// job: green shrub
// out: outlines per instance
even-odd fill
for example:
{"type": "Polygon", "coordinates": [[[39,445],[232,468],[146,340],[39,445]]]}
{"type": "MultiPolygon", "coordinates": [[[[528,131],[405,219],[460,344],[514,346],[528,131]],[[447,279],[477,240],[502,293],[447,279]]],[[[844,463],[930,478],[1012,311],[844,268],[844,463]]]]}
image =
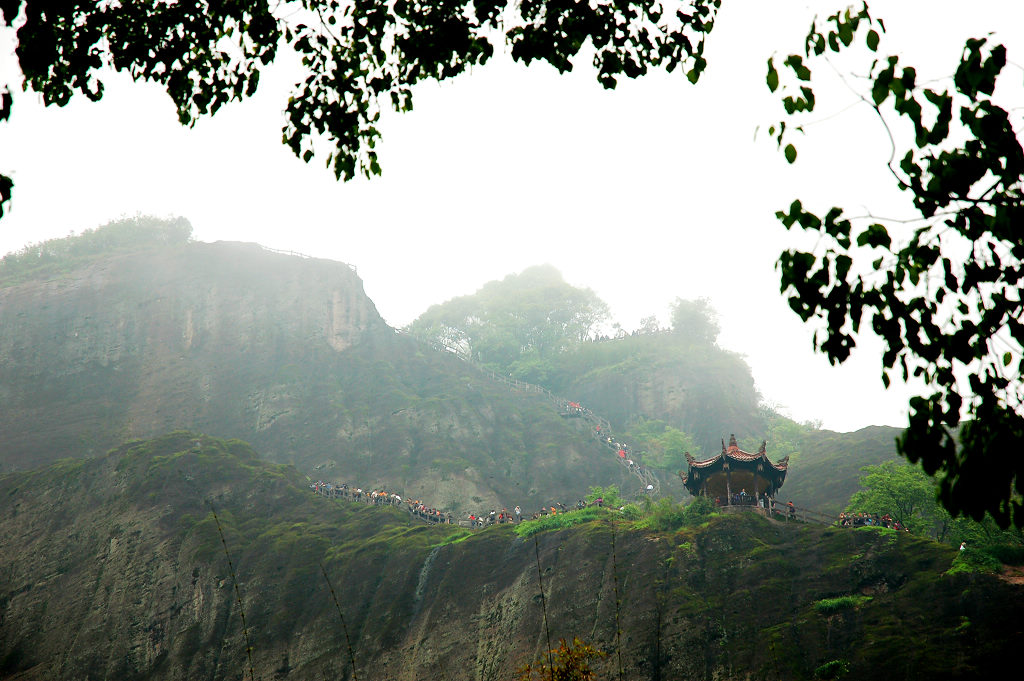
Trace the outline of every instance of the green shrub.
{"type": "MultiPolygon", "coordinates": [[[[834,598],[821,599],[814,604],[814,609],[821,614],[831,614],[845,610],[852,609],[871,601],[872,596],[854,595],[848,595],[834,598]]],[[[822,677],[825,678],[836,678],[834,677],[822,677]]]]}
{"type": "Polygon", "coordinates": [[[603,499],[602,506],[610,508],[618,508],[624,505],[624,501],[620,498],[620,491],[616,485],[611,485],[606,487],[594,486],[590,487],[589,492],[586,497],[587,501],[593,503],[599,498],[603,499]]]}
{"type": "Polygon", "coordinates": [[[184,218],[163,219],[149,216],[136,216],[129,218],[122,218],[93,229],[86,230],[80,234],[29,245],[17,252],[8,254],[0,258],[0,283],[14,284],[32,277],[45,276],[58,276],[94,259],[112,254],[160,248],[188,243],[191,238],[192,225],[184,218]]]}
{"type": "Polygon", "coordinates": [[[703,524],[716,511],[713,502],[705,497],[698,497],[685,506],[678,504],[670,497],[665,497],[655,502],[646,504],[644,511],[644,517],[638,520],[636,526],[641,529],[646,528],[664,531],[674,531],[686,526],[695,526],[703,524]]]}
{"type": "Polygon", "coordinates": [[[679,504],[675,503],[673,499],[668,496],[657,501],[652,507],[646,525],[654,529],[665,531],[673,531],[679,529],[685,524],[686,518],[686,511],[684,507],[679,504]]]}
{"type": "Polygon", "coordinates": [[[833,660],[816,668],[814,674],[815,678],[822,679],[837,679],[846,674],[849,670],[848,662],[844,660],[833,660]]]}
{"type": "Polygon", "coordinates": [[[704,496],[696,496],[685,508],[683,512],[683,521],[685,525],[692,526],[701,524],[717,511],[713,501],[709,498],[704,496]]]}
{"type": "Polygon", "coordinates": [[[589,507],[584,509],[552,515],[544,516],[536,520],[525,521],[515,526],[515,531],[518,536],[525,538],[540,532],[561,529],[585,523],[603,517],[607,516],[608,510],[597,507],[589,507]]]}
{"type": "Polygon", "coordinates": [[[633,521],[638,520],[643,517],[644,513],[640,506],[634,503],[629,503],[622,510],[622,515],[625,519],[633,521]]]}
{"type": "Polygon", "coordinates": [[[1024,546],[1020,545],[1015,545],[999,544],[986,547],[982,550],[993,558],[1004,564],[1017,566],[1024,565],[1024,546]]]}
{"type": "Polygon", "coordinates": [[[986,550],[967,548],[958,552],[946,574],[951,575],[961,573],[999,573],[1003,567],[1001,561],[986,550]]]}

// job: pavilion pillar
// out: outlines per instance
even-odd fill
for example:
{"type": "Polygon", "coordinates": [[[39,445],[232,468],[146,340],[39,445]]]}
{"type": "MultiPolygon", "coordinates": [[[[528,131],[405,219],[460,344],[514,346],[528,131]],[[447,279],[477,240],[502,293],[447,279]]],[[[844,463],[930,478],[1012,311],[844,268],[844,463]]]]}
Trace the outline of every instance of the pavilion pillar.
{"type": "Polygon", "coordinates": [[[726,505],[732,505],[731,482],[731,470],[727,469],[726,473],[727,493],[727,500],[726,505]]]}

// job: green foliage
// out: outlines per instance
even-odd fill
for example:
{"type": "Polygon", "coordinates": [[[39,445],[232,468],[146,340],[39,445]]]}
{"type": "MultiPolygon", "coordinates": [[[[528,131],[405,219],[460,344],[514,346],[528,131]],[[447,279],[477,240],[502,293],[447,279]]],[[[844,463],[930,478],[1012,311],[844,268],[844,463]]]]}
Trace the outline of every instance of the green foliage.
{"type": "Polygon", "coordinates": [[[693,497],[689,504],[685,505],[675,502],[671,497],[664,497],[651,504],[645,513],[645,517],[637,522],[637,528],[648,528],[663,531],[675,531],[685,527],[693,527],[701,525],[707,521],[716,511],[713,501],[703,496],[693,497]]]}
{"type": "Polygon", "coordinates": [[[659,420],[642,419],[625,433],[625,440],[631,443],[635,451],[640,452],[640,458],[644,465],[665,470],[676,471],[686,466],[685,454],[689,453],[699,457],[700,452],[690,435],[659,420]]]}
{"type": "Polygon", "coordinates": [[[1019,536],[1017,543],[1002,543],[984,546],[983,551],[997,560],[1002,564],[1018,566],[1024,565],[1024,544],[1019,543],[1019,536]]]}
{"type": "Polygon", "coordinates": [[[585,395],[601,384],[609,402],[587,399],[587,406],[615,423],[632,423],[636,414],[622,411],[625,401],[612,398],[621,385],[648,380],[651,373],[675,376],[693,398],[680,414],[665,415],[685,419],[685,423],[646,426],[651,443],[643,460],[649,465],[675,471],[682,467],[684,451],[696,453],[708,448],[741,423],[760,434],[758,397],[749,368],[742,358],[714,345],[715,333],[698,333],[695,328],[717,327],[707,300],[694,305],[680,300],[676,323],[682,325],[678,331],[658,331],[654,320],[646,320],[646,331],[611,340],[593,341],[596,331],[607,316],[606,307],[592,293],[570,287],[552,267],[539,267],[489,283],[473,295],[457,298],[429,309],[407,328],[410,334],[487,365],[500,374],[539,384],[559,395],[585,395]],[[682,323],[682,308],[693,310],[694,323],[682,323]]]}
{"type": "Polygon", "coordinates": [[[849,670],[849,663],[844,660],[833,660],[817,667],[814,671],[814,677],[818,679],[838,679],[845,675],[849,670]]]}
{"type": "Polygon", "coordinates": [[[744,451],[757,452],[760,448],[762,438],[766,443],[766,447],[770,458],[774,461],[790,456],[790,465],[799,459],[803,442],[809,433],[820,430],[820,423],[810,421],[799,423],[780,414],[776,409],[763,404],[760,411],[765,428],[764,435],[760,438],[756,436],[740,439],[739,444],[744,451]]]}
{"type": "MultiPolygon", "coordinates": [[[[707,65],[703,55],[706,35],[711,33],[721,0],[694,0],[670,3],[668,7],[638,3],[561,4],[549,1],[529,3],[488,2],[469,11],[460,3],[311,0],[299,12],[289,3],[242,0],[227,3],[186,0],[176,2],[54,3],[43,0],[8,0],[1,4],[4,27],[12,27],[24,10],[25,21],[17,30],[16,58],[27,88],[40,94],[45,104],[66,105],[77,90],[94,102],[103,96],[102,70],[110,67],[164,87],[175,104],[180,123],[191,125],[229,103],[255,94],[262,70],[274,61],[280,48],[300,55],[303,70],[284,108],[283,142],[305,163],[326,150],[326,165],[340,179],[381,174],[376,146],[380,138],[378,124],[382,109],[413,110],[412,89],[417,82],[452,78],[488,60],[496,50],[492,41],[503,43],[517,62],[547,61],[561,72],[569,71],[584,44],[592,47],[597,80],[612,89],[622,77],[635,78],[654,68],[681,72],[695,84],[707,65]],[[514,14],[519,20],[506,22],[504,17],[514,14]],[[663,22],[663,12],[677,21],[663,22]]],[[[10,196],[12,180],[0,174],[0,211],[10,196]]],[[[5,88],[0,99],[0,121],[8,119],[12,102],[5,88]]]]}
{"type": "Polygon", "coordinates": [[[460,297],[432,307],[408,327],[408,332],[429,342],[449,347],[502,373],[533,382],[544,383],[551,358],[588,338],[595,328],[608,317],[607,305],[589,289],[580,289],[567,284],[557,270],[549,265],[525,269],[520,275],[509,275],[503,280],[489,282],[473,295],[460,297]]]}
{"type": "Polygon", "coordinates": [[[703,523],[717,511],[713,501],[709,498],[704,496],[698,496],[693,498],[691,502],[684,507],[682,515],[682,521],[684,526],[695,526],[703,523]]]}
{"type": "Polygon", "coordinates": [[[853,609],[872,601],[873,597],[862,595],[848,595],[839,597],[822,599],[814,603],[814,608],[816,612],[823,614],[833,614],[841,611],[853,609]]]}
{"type": "MultiPolygon", "coordinates": [[[[666,497],[654,502],[647,501],[644,508],[634,503],[622,505],[619,515],[626,520],[633,521],[638,529],[652,529],[662,531],[674,531],[686,526],[697,526],[702,524],[716,512],[713,502],[703,497],[697,497],[685,506],[676,503],[670,498],[666,497]]],[[[615,513],[622,503],[615,486],[604,488],[592,487],[588,500],[592,501],[602,496],[605,500],[604,507],[590,506],[582,509],[544,516],[535,520],[524,521],[515,526],[514,530],[517,535],[525,538],[541,532],[564,529],[597,520],[608,518],[610,513],[615,513]],[[614,504],[607,503],[609,499],[615,500],[614,504]]],[[[452,541],[462,541],[460,537],[452,541]]]]}
{"type": "Polygon", "coordinates": [[[680,337],[690,342],[705,345],[714,345],[720,332],[720,326],[717,319],[717,314],[707,298],[701,298],[694,301],[676,298],[670,309],[672,331],[680,337]]]}
{"type": "Polygon", "coordinates": [[[547,679],[555,681],[591,681],[597,678],[590,666],[591,660],[606,657],[607,653],[599,650],[588,644],[584,644],[579,638],[574,638],[571,646],[562,638],[559,647],[537,661],[519,669],[520,681],[543,681],[547,679]]]}
{"type": "Polygon", "coordinates": [[[192,225],[184,218],[163,219],[146,216],[137,216],[113,221],[95,229],[86,230],[80,234],[27,246],[19,251],[5,255],[0,262],[0,283],[13,284],[40,273],[55,274],[65,272],[95,258],[130,252],[181,245],[190,241],[192,225]]]}
{"type": "Polygon", "coordinates": [[[757,433],[760,438],[763,430],[759,399],[749,367],[741,357],[711,344],[696,343],[675,332],[660,331],[627,336],[620,339],[583,343],[553,359],[548,388],[561,395],[587,395],[586,405],[614,423],[635,423],[638,414],[631,408],[635,401],[626,397],[635,393],[633,385],[668,379],[689,398],[678,410],[670,413],[649,415],[690,436],[697,452],[717,451],[722,437],[736,431],[739,424],[748,430],[739,436],[757,433]]]}
{"type": "Polygon", "coordinates": [[[1024,532],[1020,529],[1001,529],[992,518],[986,517],[981,523],[962,517],[954,517],[942,506],[937,497],[938,484],[916,465],[888,461],[881,464],[862,467],[861,489],[852,496],[847,510],[855,512],[887,513],[907,526],[914,533],[954,546],[964,542],[973,550],[986,554],[994,560],[1006,563],[1024,562],[1024,532]]]}
{"type": "Polygon", "coordinates": [[[628,503],[621,509],[622,517],[627,520],[634,521],[641,519],[644,515],[644,510],[638,505],[634,503],[628,503]]]}
{"type": "Polygon", "coordinates": [[[596,486],[591,486],[585,500],[591,503],[595,503],[598,499],[602,499],[602,505],[607,508],[618,508],[624,505],[624,502],[620,495],[620,490],[616,485],[611,485],[606,487],[596,486]]]}
{"type": "Polygon", "coordinates": [[[862,467],[860,482],[862,489],[851,497],[847,510],[855,512],[866,512],[891,515],[894,519],[907,526],[915,533],[922,534],[935,530],[935,525],[941,525],[948,515],[937,502],[935,482],[917,466],[893,461],[888,461],[881,464],[862,467]]]}
{"type": "MultiPolygon", "coordinates": [[[[785,485],[785,493],[801,506],[834,515],[847,509],[850,497],[859,489],[858,482],[863,466],[877,464],[887,460],[900,461],[894,442],[901,430],[893,427],[878,426],[866,428],[852,433],[837,433],[826,430],[809,430],[797,441],[799,474],[788,476],[785,485]]],[[[775,450],[770,439],[767,450],[772,460],[776,460],[775,450]]]]}
{"type": "Polygon", "coordinates": [[[664,497],[653,503],[643,519],[638,522],[637,526],[641,528],[648,528],[663,531],[674,531],[684,526],[687,518],[686,509],[669,497],[664,497]]]}
{"type": "Polygon", "coordinates": [[[462,530],[454,533],[446,537],[438,544],[435,546],[444,546],[461,543],[475,535],[476,533],[471,530],[463,529],[462,530]]]}
{"type": "Polygon", "coordinates": [[[525,538],[541,532],[564,529],[607,517],[609,512],[606,508],[592,507],[544,516],[534,520],[524,521],[514,526],[514,531],[520,537],[525,538]]]}
{"type": "MultiPolygon", "coordinates": [[[[1019,292],[1024,279],[1024,235],[1019,227],[1024,216],[1024,151],[1008,111],[997,101],[997,82],[1007,61],[1005,47],[982,38],[967,40],[949,88],[917,82],[916,70],[896,56],[874,59],[868,68],[869,91],[862,96],[890,132],[894,150],[887,169],[900,189],[908,193],[919,216],[895,223],[844,216],[844,209],[835,206],[822,216],[806,209],[799,199],[776,214],[786,228],[796,227],[821,234],[814,252],[788,250],[780,256],[781,285],[792,309],[805,321],[816,321],[815,347],[834,363],[847,360],[864,320],[883,341],[882,380],[887,387],[894,377],[923,381],[924,393],[910,400],[909,427],[897,444],[902,454],[939,480],[941,501],[950,512],[981,520],[987,512],[1002,526],[1024,527],[1024,433],[1024,384],[1019,379],[1024,369],[1024,329],[1019,292]],[[904,139],[893,134],[898,120],[910,122],[914,135],[904,139]],[[914,223],[912,232],[900,225],[914,223]]],[[[770,129],[781,148],[786,135],[800,128],[800,116],[815,109],[811,64],[839,54],[860,38],[871,53],[878,51],[885,25],[871,16],[865,4],[814,23],[806,38],[803,55],[790,55],[784,63],[792,77],[780,87],[779,70],[769,60],[768,89],[779,92],[791,126],[784,121],[770,129]]]]}
{"type": "Polygon", "coordinates": [[[1001,572],[1002,564],[999,559],[989,553],[989,552],[968,547],[958,552],[946,574],[951,575],[962,573],[984,573],[995,574],[1001,572]]]}

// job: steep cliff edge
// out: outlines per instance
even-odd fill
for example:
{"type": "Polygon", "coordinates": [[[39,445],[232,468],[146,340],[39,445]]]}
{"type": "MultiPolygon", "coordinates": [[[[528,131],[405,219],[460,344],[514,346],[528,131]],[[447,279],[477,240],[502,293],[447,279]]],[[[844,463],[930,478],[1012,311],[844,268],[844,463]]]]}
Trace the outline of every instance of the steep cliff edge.
{"type": "Polygon", "coordinates": [[[0,389],[3,399],[4,460],[8,468],[29,466],[47,455],[100,453],[124,438],[154,433],[182,425],[182,419],[226,433],[244,423],[264,431],[289,410],[289,366],[331,352],[341,352],[386,329],[353,270],[341,263],[292,257],[269,252],[255,244],[191,243],[92,260],[69,272],[0,288],[0,389]]]}
{"type": "Polygon", "coordinates": [[[526,507],[584,495],[589,485],[628,484],[621,467],[578,426],[558,417],[557,409],[541,396],[513,393],[457,359],[401,336],[383,322],[355,272],[346,264],[270,252],[253,244],[191,242],[75,260],[65,267],[31,271],[0,289],[0,470],[26,469],[64,457],[96,456],[125,440],[186,428],[252,442],[267,459],[292,463],[309,474],[370,485],[389,485],[456,511],[519,503],[526,507]]]}
{"type": "Polygon", "coordinates": [[[0,679],[235,679],[249,676],[246,635],[257,679],[351,678],[351,659],[361,679],[506,680],[558,638],[577,636],[611,653],[600,663],[602,678],[643,679],[806,679],[842,669],[848,679],[898,679],[983,678],[1000,672],[1024,634],[1019,616],[1024,590],[981,574],[945,574],[955,554],[949,548],[894,531],[821,529],[774,523],[750,514],[715,517],[705,526],[668,534],[638,529],[612,515],[574,528],[521,539],[506,525],[467,536],[465,529],[419,526],[400,511],[314,497],[292,468],[267,463],[242,443],[179,433],[130,444],[104,457],[0,476],[0,496],[7,511],[0,521],[0,679]],[[232,574],[211,509],[215,509],[234,567],[232,574]],[[237,582],[246,624],[243,629],[233,584],[237,582]]]}

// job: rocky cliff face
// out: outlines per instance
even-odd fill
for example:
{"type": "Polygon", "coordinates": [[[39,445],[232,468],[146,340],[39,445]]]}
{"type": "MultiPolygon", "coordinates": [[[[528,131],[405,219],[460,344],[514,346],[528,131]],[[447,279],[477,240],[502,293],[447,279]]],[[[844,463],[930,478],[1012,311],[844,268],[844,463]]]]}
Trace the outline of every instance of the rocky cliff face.
{"type": "Polygon", "coordinates": [[[0,477],[5,512],[0,518],[0,679],[239,679],[276,679],[351,678],[371,679],[473,681],[514,678],[516,667],[540,657],[550,641],[577,636],[611,654],[596,663],[603,679],[808,679],[842,669],[849,679],[901,679],[982,678],[1000,673],[1021,637],[1022,589],[982,575],[945,575],[955,552],[946,547],[889,530],[822,530],[776,523],[748,514],[716,517],[706,526],[668,534],[637,529],[611,515],[575,528],[520,538],[507,525],[466,536],[468,531],[417,525],[400,511],[314,497],[294,469],[265,463],[244,444],[181,433],[124,447],[109,456],[0,477]],[[823,600],[848,597],[845,607],[823,607],[823,600]]]}
{"type": "Polygon", "coordinates": [[[514,393],[459,360],[398,335],[381,320],[355,272],[345,264],[273,253],[248,243],[190,243],[98,258],[0,289],[0,471],[28,468],[63,457],[96,456],[125,440],[186,428],[253,442],[271,460],[293,463],[309,475],[367,485],[386,485],[452,510],[475,510],[518,503],[527,508],[584,495],[591,484],[631,486],[621,467],[582,428],[559,417],[557,407],[539,395],[514,393]]]}
{"type": "Polygon", "coordinates": [[[750,369],[741,357],[709,343],[693,343],[677,333],[666,331],[636,335],[608,341],[584,344],[558,359],[556,372],[557,390],[571,395],[610,420],[615,427],[624,429],[640,418],[663,421],[690,434],[698,446],[708,453],[718,452],[722,438],[734,434],[738,437],[763,436],[765,424],[750,369]]]}
{"type": "Polygon", "coordinates": [[[294,258],[267,252],[253,244],[193,244],[101,259],[55,278],[0,289],[0,385],[3,401],[4,462],[8,468],[63,454],[100,453],[119,438],[155,433],[181,424],[183,419],[214,426],[221,416],[264,430],[292,408],[288,365],[355,346],[368,334],[386,329],[352,269],[340,263],[294,258]]]}

